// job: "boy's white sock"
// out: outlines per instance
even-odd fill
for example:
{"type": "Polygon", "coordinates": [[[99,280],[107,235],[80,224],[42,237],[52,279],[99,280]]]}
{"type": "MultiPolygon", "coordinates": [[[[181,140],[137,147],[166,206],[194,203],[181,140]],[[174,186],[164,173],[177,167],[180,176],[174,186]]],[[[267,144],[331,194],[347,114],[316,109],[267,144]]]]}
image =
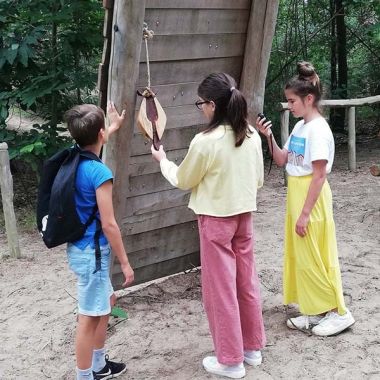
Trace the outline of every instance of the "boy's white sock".
{"type": "Polygon", "coordinates": [[[105,349],[104,347],[100,349],[93,350],[92,363],[92,369],[94,372],[98,372],[104,368],[106,364],[105,357],[105,349]]]}
{"type": "Polygon", "coordinates": [[[77,378],[77,380],[93,380],[93,375],[92,368],[87,369],[83,370],[76,368],[77,378]]]}

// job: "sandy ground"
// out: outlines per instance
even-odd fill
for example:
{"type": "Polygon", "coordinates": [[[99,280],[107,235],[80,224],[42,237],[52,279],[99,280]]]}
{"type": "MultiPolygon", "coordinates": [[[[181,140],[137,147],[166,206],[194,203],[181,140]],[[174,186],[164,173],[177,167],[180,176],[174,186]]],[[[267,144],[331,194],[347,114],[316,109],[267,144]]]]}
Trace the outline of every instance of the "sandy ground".
{"type": "MultiPolygon", "coordinates": [[[[334,205],[345,297],[348,305],[357,321],[354,327],[336,337],[320,338],[289,330],[285,327],[286,311],[282,304],[282,255],[285,194],[282,171],[274,167],[259,195],[259,212],[255,214],[257,264],[261,279],[264,317],[268,340],[267,346],[263,352],[264,362],[259,368],[247,368],[246,379],[380,379],[380,182],[380,177],[371,177],[368,169],[371,164],[380,162],[380,139],[358,143],[358,169],[354,173],[347,170],[347,147],[341,146],[338,150],[334,170],[329,179],[334,195],[334,205]]],[[[64,248],[47,250],[37,234],[25,235],[21,235],[21,246],[25,258],[18,260],[0,260],[0,379],[74,379],[73,339],[76,307],[74,277],[67,270],[64,248]]],[[[123,359],[128,363],[129,371],[119,379],[153,380],[168,379],[183,380],[217,378],[205,373],[201,366],[201,359],[213,350],[206,319],[200,300],[200,273],[194,272],[154,282],[143,288],[131,288],[121,293],[118,303],[128,311],[129,319],[121,322],[113,317],[111,321],[108,344],[111,358],[123,359]]],[[[0,254],[7,250],[4,233],[0,237],[0,254]]],[[[287,312],[293,315],[298,311],[292,307],[287,312]]]]}

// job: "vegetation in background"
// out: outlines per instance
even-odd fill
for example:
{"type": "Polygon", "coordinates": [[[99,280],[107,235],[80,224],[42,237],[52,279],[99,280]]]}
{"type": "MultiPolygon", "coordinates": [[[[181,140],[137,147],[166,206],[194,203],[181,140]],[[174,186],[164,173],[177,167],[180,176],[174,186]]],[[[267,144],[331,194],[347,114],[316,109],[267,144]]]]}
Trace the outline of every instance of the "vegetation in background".
{"type": "MultiPolygon", "coordinates": [[[[280,5],[268,72],[265,97],[265,112],[279,125],[278,101],[285,101],[283,93],[284,85],[289,78],[295,74],[296,62],[302,60],[311,61],[317,69],[325,88],[325,99],[344,98],[356,98],[380,95],[380,22],[380,2],[376,0],[361,1],[360,0],[280,0],[280,5]]],[[[380,115],[380,109],[379,104],[371,107],[362,107],[357,109],[358,118],[379,121],[380,115]]],[[[335,132],[343,132],[345,115],[336,110],[331,110],[330,116],[332,127],[335,132]]]]}
{"type": "Polygon", "coordinates": [[[70,143],[70,139],[62,135],[63,129],[59,126],[64,112],[74,104],[85,102],[96,102],[94,91],[96,85],[97,67],[101,57],[102,43],[103,11],[101,2],[94,0],[18,0],[10,1],[0,0],[0,141],[8,142],[11,159],[21,159],[29,163],[34,171],[37,171],[43,159],[70,143]],[[5,121],[9,115],[10,110],[15,108],[41,116],[47,122],[43,124],[35,124],[22,133],[6,129],[5,121]]]}

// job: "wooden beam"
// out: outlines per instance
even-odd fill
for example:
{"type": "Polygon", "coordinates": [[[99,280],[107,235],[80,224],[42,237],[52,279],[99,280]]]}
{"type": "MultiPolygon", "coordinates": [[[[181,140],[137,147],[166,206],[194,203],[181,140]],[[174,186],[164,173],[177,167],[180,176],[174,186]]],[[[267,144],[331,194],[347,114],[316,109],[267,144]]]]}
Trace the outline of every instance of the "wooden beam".
{"type": "Polygon", "coordinates": [[[355,107],[349,107],[348,112],[348,164],[349,170],[355,170],[356,168],[356,141],[355,120],[355,107]]]}
{"type": "Polygon", "coordinates": [[[153,230],[175,225],[179,223],[183,223],[195,220],[196,216],[193,211],[186,206],[174,207],[170,209],[160,210],[153,212],[125,218],[122,224],[122,230],[124,235],[131,235],[153,230]]]}
{"type": "Polygon", "coordinates": [[[14,210],[13,201],[14,194],[13,191],[13,181],[10,169],[10,164],[8,151],[8,147],[6,143],[0,143],[0,185],[6,232],[10,256],[14,258],[18,258],[21,257],[17,228],[17,224],[14,210]]]}
{"type": "MultiPolygon", "coordinates": [[[[235,77],[239,77],[243,58],[242,56],[238,56],[234,57],[224,57],[201,59],[195,59],[181,60],[166,62],[152,62],[150,66],[152,82],[152,87],[159,85],[172,84],[190,82],[195,82],[200,83],[206,76],[212,72],[226,72],[235,77]]],[[[147,71],[145,63],[140,63],[140,73],[138,83],[138,87],[145,87],[147,84],[147,71]]],[[[160,93],[156,95],[160,98],[160,93]]]]}
{"type": "MultiPolygon", "coordinates": [[[[244,54],[244,48],[245,34],[222,34],[190,34],[162,35],[154,36],[152,42],[148,42],[149,54],[149,58],[151,62],[160,61],[169,61],[195,59],[199,59],[240,56],[244,54]]],[[[146,62],[146,53],[145,48],[141,50],[141,62],[146,62]]]]}
{"type": "MultiPolygon", "coordinates": [[[[191,126],[180,128],[176,128],[165,130],[163,137],[162,142],[166,150],[188,149],[189,145],[195,134],[203,130],[204,130],[204,126],[200,125],[191,126]]],[[[132,156],[144,155],[151,154],[150,149],[151,145],[151,141],[149,141],[140,133],[134,135],[134,137],[132,146],[130,147],[132,156]]]]}
{"type": "Polygon", "coordinates": [[[161,35],[180,34],[204,34],[237,33],[246,33],[249,13],[244,9],[179,9],[156,9],[147,9],[145,17],[145,21],[154,32],[155,36],[161,35]]]}
{"type": "Polygon", "coordinates": [[[125,214],[126,204],[125,189],[129,188],[129,177],[127,173],[127,163],[131,154],[131,145],[133,134],[133,126],[135,121],[136,86],[139,73],[139,60],[141,52],[141,44],[137,42],[142,40],[142,34],[145,11],[145,0],[130,0],[128,1],[118,1],[114,4],[113,27],[113,41],[110,64],[108,88],[108,98],[114,102],[118,110],[126,109],[126,116],[124,124],[111,138],[105,150],[105,160],[107,164],[112,170],[115,177],[113,195],[113,199],[116,219],[119,223],[125,214]]]}
{"type": "MultiPolygon", "coordinates": [[[[369,97],[356,99],[344,99],[322,100],[320,103],[321,106],[332,107],[350,107],[368,105],[378,103],[380,103],[380,95],[376,95],[376,96],[369,97]]],[[[281,105],[281,109],[284,110],[289,109],[288,107],[288,103],[280,103],[281,105]]]]}
{"type": "Polygon", "coordinates": [[[264,102],[265,82],[276,21],[279,3],[279,0],[252,0],[249,22],[245,47],[245,53],[242,73],[239,88],[245,94],[248,105],[249,122],[253,125],[258,113],[262,111],[264,102]]]}
{"type": "MultiPolygon", "coordinates": [[[[152,280],[173,274],[183,271],[187,269],[191,269],[200,265],[200,261],[199,252],[195,252],[188,255],[169,260],[156,263],[136,269],[135,274],[135,281],[130,285],[132,286],[152,280]]],[[[113,276],[114,282],[114,286],[115,290],[120,289],[121,285],[124,281],[124,276],[120,273],[115,273],[114,271],[113,276]]]]}
{"type": "Polygon", "coordinates": [[[146,248],[163,247],[167,244],[173,244],[177,241],[181,241],[187,238],[188,239],[194,241],[194,244],[199,244],[199,238],[197,221],[189,221],[191,222],[182,223],[175,225],[132,235],[125,235],[123,236],[128,252],[133,252],[142,250],[146,248]]]}
{"type": "Polygon", "coordinates": [[[249,9],[250,0],[206,0],[208,1],[202,0],[147,0],[146,5],[147,8],[159,8],[166,9],[170,8],[177,9],[183,8],[190,9],[198,8],[207,9],[249,9]]]}
{"type": "Polygon", "coordinates": [[[114,0],[103,0],[103,6],[105,9],[105,13],[103,31],[103,35],[104,39],[103,46],[102,61],[99,65],[98,74],[99,105],[106,113],[107,101],[108,75],[112,41],[112,30],[113,8],[114,0]]]}

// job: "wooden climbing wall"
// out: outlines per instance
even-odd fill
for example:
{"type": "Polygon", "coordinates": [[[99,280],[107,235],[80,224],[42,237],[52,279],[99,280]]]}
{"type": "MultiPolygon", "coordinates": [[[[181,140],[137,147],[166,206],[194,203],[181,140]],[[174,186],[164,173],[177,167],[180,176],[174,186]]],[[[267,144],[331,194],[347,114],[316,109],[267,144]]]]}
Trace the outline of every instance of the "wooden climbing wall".
{"type": "MultiPolygon", "coordinates": [[[[252,69],[253,73],[247,70],[252,53],[246,54],[248,38],[247,31],[252,28],[252,12],[260,13],[267,24],[263,21],[261,34],[257,34],[262,43],[265,33],[273,34],[278,1],[262,1],[264,9],[250,0],[132,0],[116,1],[113,5],[112,47],[110,57],[108,85],[108,98],[114,100],[119,109],[127,104],[127,123],[110,142],[106,150],[106,161],[115,173],[114,200],[117,219],[122,230],[123,240],[138,283],[186,270],[199,265],[199,244],[196,217],[192,211],[187,208],[189,193],[173,188],[161,175],[158,163],[153,160],[150,153],[150,144],[138,130],[135,119],[142,98],[136,97],[136,90],[144,88],[147,84],[147,69],[145,47],[142,41],[142,28],[144,20],[156,35],[148,42],[151,76],[151,85],[167,115],[167,125],[162,141],[169,158],[180,164],[194,135],[205,127],[203,115],[193,104],[197,99],[197,87],[201,80],[211,72],[227,72],[239,82],[243,74],[247,79],[239,85],[244,89],[252,87],[266,71],[267,61],[252,69]],[[275,7],[275,13],[268,17],[268,6],[271,2],[275,7]]],[[[116,261],[112,269],[113,284],[117,289],[122,282],[120,267],[116,261]]]]}

